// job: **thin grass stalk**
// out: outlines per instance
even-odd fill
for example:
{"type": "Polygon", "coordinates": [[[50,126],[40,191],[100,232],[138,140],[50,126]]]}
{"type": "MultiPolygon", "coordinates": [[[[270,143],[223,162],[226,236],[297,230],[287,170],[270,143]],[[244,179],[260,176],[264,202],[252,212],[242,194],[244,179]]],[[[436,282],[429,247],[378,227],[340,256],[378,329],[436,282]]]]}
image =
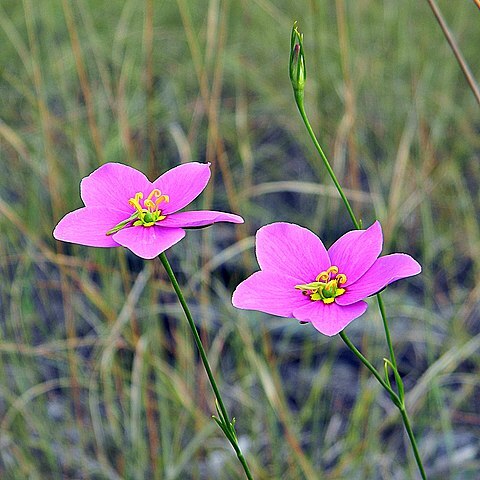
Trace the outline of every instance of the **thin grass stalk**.
{"type": "MultiPolygon", "coordinates": [[[[455,57],[475,97],[478,104],[480,105],[480,89],[477,82],[466,61],[440,10],[435,0],[427,0],[428,3],[455,57]]],[[[480,9],[480,4],[479,0],[474,0],[477,5],[480,9]]]]}
{"type": "Polygon", "coordinates": [[[237,441],[234,425],[228,414],[210,366],[209,361],[196,326],[190,311],[174,273],[164,252],[162,252],[159,257],[165,269],[183,310],[188,323],[191,330],[203,364],[215,396],[217,408],[218,417],[213,417],[226,436],[233,448],[241,464],[248,479],[253,480],[253,477],[250,471],[245,458],[237,441]]]}
{"type": "Polygon", "coordinates": [[[356,95],[351,73],[349,53],[350,53],[350,43],[346,15],[345,0],[335,0],[336,7],[339,45],[340,49],[340,56],[344,86],[344,98],[345,112],[343,122],[348,149],[348,162],[349,186],[353,189],[360,190],[360,170],[357,145],[354,129],[356,120],[356,95]]]}
{"type": "MultiPolygon", "coordinates": [[[[44,146],[44,151],[48,170],[47,183],[50,195],[53,216],[57,217],[62,208],[61,196],[58,195],[58,172],[57,159],[54,153],[53,126],[51,115],[46,103],[43,77],[41,67],[40,53],[38,49],[38,41],[36,35],[35,14],[31,0],[24,0],[23,4],[28,37],[31,55],[33,74],[33,80],[36,93],[44,146]]],[[[81,443],[84,443],[82,412],[80,397],[80,383],[78,379],[79,372],[77,367],[78,363],[74,347],[69,347],[68,352],[68,362],[70,373],[70,385],[72,389],[73,405],[75,422],[80,436],[81,443]]],[[[66,271],[62,265],[58,265],[60,276],[60,288],[65,319],[65,326],[67,337],[67,344],[71,345],[76,336],[73,308],[71,300],[72,294],[70,284],[66,280],[66,271]]],[[[62,253],[62,246],[57,243],[56,247],[57,253],[62,253]]],[[[86,467],[82,462],[82,470],[86,467]]]]}
{"type": "MultiPolygon", "coordinates": [[[[203,105],[200,117],[194,117],[195,122],[200,122],[205,112],[210,112],[210,98],[211,94],[209,85],[209,81],[204,59],[201,53],[199,42],[199,36],[193,26],[190,12],[186,0],[177,0],[177,4],[192,60],[200,91],[198,102],[203,105]]],[[[210,233],[207,229],[202,232],[201,249],[201,261],[204,266],[207,262],[206,259],[211,257],[209,250],[209,237],[210,233]]],[[[208,281],[202,282],[199,298],[202,314],[202,318],[207,313],[209,300],[208,291],[208,281]]],[[[209,130],[207,134],[206,161],[211,163],[211,174],[214,179],[216,168],[216,163],[212,154],[213,150],[211,146],[210,123],[209,124],[209,130]]],[[[203,203],[202,208],[209,209],[212,202],[213,193],[212,188],[212,183],[209,183],[204,191],[202,198],[203,203]]],[[[213,27],[210,23],[208,32],[210,39],[213,34],[213,27]]],[[[201,379],[199,385],[199,390],[203,390],[203,382],[201,379]]],[[[201,335],[204,339],[207,333],[202,329],[201,335]]],[[[209,18],[211,18],[211,5],[209,2],[209,18]]],[[[193,140],[189,134],[189,141],[193,140]]]]}
{"type": "MultiPolygon", "coordinates": [[[[154,347],[150,353],[151,357],[150,362],[152,366],[152,372],[151,391],[152,401],[156,399],[155,406],[152,405],[153,411],[158,413],[155,420],[151,419],[148,423],[148,428],[151,429],[158,427],[158,434],[152,434],[151,438],[158,437],[158,448],[155,452],[156,457],[155,462],[156,463],[160,480],[162,477],[162,473],[166,471],[167,466],[171,465],[173,460],[172,451],[172,435],[178,428],[172,428],[172,411],[170,402],[165,392],[171,389],[166,387],[164,378],[167,378],[174,383],[172,378],[174,374],[167,366],[170,353],[165,336],[165,329],[162,323],[158,322],[150,326],[150,333],[153,339],[151,343],[154,347]]],[[[158,290],[152,286],[149,293],[149,304],[153,305],[158,299],[158,290]]],[[[162,269],[154,265],[155,276],[156,278],[162,269]]],[[[181,381],[185,381],[184,375],[181,381]]],[[[157,442],[157,438],[153,441],[157,442]]]]}
{"type": "Polygon", "coordinates": [[[102,163],[104,157],[100,133],[96,121],[93,94],[89,83],[84,62],[80,43],[77,30],[70,5],[68,0],[62,0],[62,5],[71,43],[72,51],[75,61],[78,76],[87,111],[87,119],[93,144],[98,161],[102,163]]]}
{"type": "Polygon", "coordinates": [[[271,339],[265,333],[261,336],[266,358],[269,358],[268,367],[264,370],[270,372],[277,396],[277,400],[275,403],[275,410],[285,430],[285,435],[288,443],[292,449],[297,460],[300,464],[301,469],[307,480],[315,480],[318,475],[318,470],[317,472],[303,450],[298,435],[295,421],[292,417],[288,404],[284,390],[282,388],[282,383],[271,352],[271,339]]]}
{"type": "MultiPolygon", "coordinates": [[[[276,415],[284,431],[284,435],[288,444],[292,450],[294,459],[298,464],[304,476],[308,480],[315,480],[318,478],[317,473],[303,451],[293,425],[295,425],[291,417],[291,413],[287,405],[284,392],[282,388],[280,379],[273,365],[267,365],[259,356],[254,345],[250,329],[245,325],[243,325],[237,330],[245,346],[245,351],[252,368],[256,371],[264,389],[267,399],[276,415]]],[[[267,352],[265,356],[268,358],[268,353],[270,346],[270,342],[266,342],[262,335],[263,345],[263,349],[267,352]]]]}
{"type": "Polygon", "coordinates": [[[148,171],[150,176],[154,177],[156,170],[155,162],[156,154],[155,150],[156,138],[156,132],[154,124],[154,98],[155,98],[153,86],[153,60],[154,20],[154,4],[153,0],[145,0],[145,16],[144,23],[145,75],[146,114],[146,125],[148,145],[148,171]]]}

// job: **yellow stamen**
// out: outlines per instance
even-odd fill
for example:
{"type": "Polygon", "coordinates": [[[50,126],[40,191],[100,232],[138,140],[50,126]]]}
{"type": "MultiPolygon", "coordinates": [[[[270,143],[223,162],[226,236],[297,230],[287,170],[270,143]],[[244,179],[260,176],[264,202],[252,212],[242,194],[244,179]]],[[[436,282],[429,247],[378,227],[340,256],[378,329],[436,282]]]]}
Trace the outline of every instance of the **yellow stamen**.
{"type": "Polygon", "coordinates": [[[144,205],[150,212],[151,213],[156,210],[156,206],[154,202],[148,199],[147,198],[144,202],[144,205]]]}
{"type": "Polygon", "coordinates": [[[169,201],[169,196],[167,195],[160,195],[156,201],[157,202],[155,202],[157,206],[161,203],[164,202],[168,203],[169,201]]]}
{"type": "Polygon", "coordinates": [[[140,200],[143,198],[143,194],[141,192],[137,192],[134,198],[129,199],[129,204],[135,208],[138,212],[141,215],[143,212],[143,210],[140,204],[140,200]]]}
{"type": "Polygon", "coordinates": [[[310,283],[296,285],[295,289],[301,290],[303,295],[308,295],[312,301],[322,300],[326,304],[330,304],[334,302],[336,297],[345,293],[346,289],[338,286],[347,283],[347,278],[345,274],[338,273],[339,271],[338,267],[333,265],[326,270],[319,273],[315,279],[315,281],[310,283]]]}
{"type": "Polygon", "coordinates": [[[316,280],[318,282],[324,281],[325,282],[328,280],[329,276],[329,275],[328,271],[324,271],[317,275],[316,280]]]}
{"type": "Polygon", "coordinates": [[[160,190],[154,188],[148,196],[146,200],[151,200],[153,196],[157,197],[158,198],[161,194],[160,190]]]}
{"type": "Polygon", "coordinates": [[[163,195],[159,189],[153,189],[145,200],[142,202],[144,196],[142,192],[137,192],[134,197],[129,199],[129,203],[134,209],[134,213],[127,219],[119,223],[111,229],[106,232],[106,235],[111,235],[128,226],[140,226],[149,227],[166,218],[166,215],[162,215],[162,211],[159,207],[162,202],[169,202],[169,195],[163,195]]]}

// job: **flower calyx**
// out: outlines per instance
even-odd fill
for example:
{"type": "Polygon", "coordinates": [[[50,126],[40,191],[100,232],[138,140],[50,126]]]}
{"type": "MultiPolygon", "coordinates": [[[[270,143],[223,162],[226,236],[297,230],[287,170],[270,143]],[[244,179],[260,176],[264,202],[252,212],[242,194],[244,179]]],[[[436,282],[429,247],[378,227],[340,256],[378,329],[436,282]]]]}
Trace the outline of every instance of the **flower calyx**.
{"type": "Polygon", "coordinates": [[[302,291],[303,295],[308,295],[312,301],[317,301],[322,300],[326,305],[334,302],[335,298],[345,293],[345,289],[339,286],[346,283],[347,279],[346,275],[339,273],[338,267],[332,265],[329,269],[318,274],[314,282],[296,285],[295,288],[302,291]]]}

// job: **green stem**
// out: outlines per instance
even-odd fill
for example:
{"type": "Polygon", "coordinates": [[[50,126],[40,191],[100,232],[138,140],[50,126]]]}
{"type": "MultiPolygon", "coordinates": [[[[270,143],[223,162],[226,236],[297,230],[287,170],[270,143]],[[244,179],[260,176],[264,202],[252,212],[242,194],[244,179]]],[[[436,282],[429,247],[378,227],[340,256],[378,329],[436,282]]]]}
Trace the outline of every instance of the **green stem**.
{"type": "Polygon", "coordinates": [[[350,349],[359,359],[371,372],[382,386],[390,395],[393,401],[399,409],[401,405],[401,401],[398,396],[386,382],[372,364],[368,360],[355,346],[350,340],[344,331],[341,331],[339,334],[342,339],[350,349]]]}
{"type": "MultiPolygon", "coordinates": [[[[349,202],[326,156],[317,139],[306,114],[303,99],[303,92],[295,91],[295,97],[296,103],[309,135],[323,162],[344,203],[347,210],[356,229],[360,229],[361,227],[360,223],[357,219],[349,202]]],[[[379,293],[377,296],[384,327],[392,364],[393,364],[396,369],[396,361],[388,325],[386,317],[384,305],[379,293]]]]}
{"type": "Polygon", "coordinates": [[[427,480],[427,478],[422,462],[418,449],[415,437],[413,431],[411,427],[409,418],[406,410],[404,405],[399,409],[402,416],[403,422],[407,431],[414,454],[416,461],[418,467],[423,480],[427,480]]]}
{"type": "Polygon", "coordinates": [[[307,116],[304,108],[303,97],[303,92],[295,92],[295,97],[297,106],[301,115],[310,137],[322,160],[345,205],[353,223],[356,229],[360,229],[361,225],[358,221],[348,200],[344,193],[342,188],[338,181],[334,172],[314,133],[307,116]]]}
{"type": "Polygon", "coordinates": [[[387,392],[389,393],[392,400],[399,410],[412,447],[416,462],[423,480],[427,479],[426,475],[418,449],[416,441],[410,422],[405,406],[404,399],[399,397],[383,379],[379,373],[375,368],[361,353],[354,345],[347,336],[343,330],[339,334],[342,339],[350,349],[371,372],[387,392]]]}
{"type": "MultiPolygon", "coordinates": [[[[395,393],[375,368],[360,352],[352,343],[343,331],[339,333],[343,340],[352,351],[371,372],[383,387],[389,394],[394,404],[399,408],[405,428],[409,437],[418,467],[423,479],[426,479],[425,471],[419,454],[418,449],[412,428],[406,411],[404,399],[403,386],[399,387],[399,394],[395,393]]],[[[303,121],[310,137],[324,164],[345,206],[356,229],[361,229],[361,224],[357,219],[349,202],[326,156],[317,139],[306,114],[304,106],[304,94],[303,89],[299,90],[294,88],[294,94],[296,103],[303,121]]],[[[397,374],[399,381],[401,381],[398,371],[384,305],[380,294],[377,294],[378,302],[390,355],[391,363],[397,374]]]]}
{"type": "Polygon", "coordinates": [[[222,430],[234,449],[238,458],[241,463],[247,478],[253,480],[253,478],[246,461],[238,444],[233,423],[230,419],[215,380],[204,348],[199,334],[190,311],[184,297],[177,280],[164,252],[162,252],[159,257],[165,269],[184,312],[192,333],[201,358],[209,380],[215,396],[220,418],[216,420],[222,430]]]}
{"type": "Polygon", "coordinates": [[[386,315],[385,307],[382,299],[381,294],[377,294],[377,298],[380,311],[384,327],[385,333],[386,338],[389,350],[391,362],[396,371],[398,370],[392,342],[386,315]]]}

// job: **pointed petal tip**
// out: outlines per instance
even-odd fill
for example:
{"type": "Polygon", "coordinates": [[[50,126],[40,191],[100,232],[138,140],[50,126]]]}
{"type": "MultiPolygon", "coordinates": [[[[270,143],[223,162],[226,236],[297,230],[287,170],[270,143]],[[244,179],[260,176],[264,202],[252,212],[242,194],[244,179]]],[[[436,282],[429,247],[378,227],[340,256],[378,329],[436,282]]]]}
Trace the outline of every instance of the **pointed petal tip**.
{"type": "Polygon", "coordinates": [[[209,226],[215,223],[223,222],[234,223],[244,223],[243,218],[238,215],[224,212],[201,210],[199,211],[194,211],[178,212],[168,215],[167,218],[160,222],[159,226],[171,228],[173,227],[184,228],[199,228],[209,226]]]}
{"type": "Polygon", "coordinates": [[[357,281],[346,288],[346,293],[337,298],[337,304],[346,305],[354,303],[369,296],[376,294],[395,281],[417,275],[421,272],[422,269],[420,264],[408,254],[400,253],[395,253],[379,257],[366,274],[357,281]]]}
{"type": "Polygon", "coordinates": [[[375,232],[375,234],[381,237],[383,243],[383,232],[381,224],[379,220],[375,220],[370,227],[369,227],[364,231],[371,231],[375,232]]]}

